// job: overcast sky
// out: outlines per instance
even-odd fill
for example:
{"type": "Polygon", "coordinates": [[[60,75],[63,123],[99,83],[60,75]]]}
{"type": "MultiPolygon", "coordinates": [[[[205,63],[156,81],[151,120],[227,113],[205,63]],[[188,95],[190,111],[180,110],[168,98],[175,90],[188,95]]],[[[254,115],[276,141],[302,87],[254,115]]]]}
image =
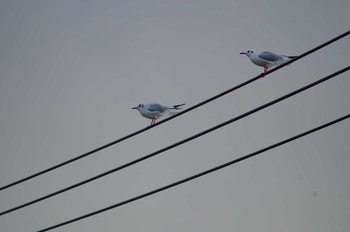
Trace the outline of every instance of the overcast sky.
{"type": "MultiPolygon", "coordinates": [[[[74,157],[147,126],[151,122],[130,109],[140,103],[156,102],[168,105],[186,103],[188,107],[256,76],[264,69],[252,64],[247,57],[238,54],[249,49],[265,50],[288,55],[298,55],[349,30],[349,0],[257,0],[253,1],[241,0],[178,0],[119,0],[68,0],[56,1],[34,0],[1,0],[0,5],[0,186],[4,185],[74,157]]],[[[257,231],[261,232],[288,231],[346,232],[350,227],[350,145],[350,119],[304,138],[178,187],[54,230],[59,231],[93,232],[98,231],[168,232],[257,231]]],[[[350,73],[346,73],[285,101],[193,141],[126,169],[60,195],[0,217],[0,230],[6,232],[35,231],[100,209],[229,161],[342,116],[350,113],[350,73]]],[[[112,147],[42,176],[0,192],[0,211],[6,210],[129,162],[236,116],[332,73],[349,65],[350,41],[349,36],[301,60],[222,98],[112,147]]]]}

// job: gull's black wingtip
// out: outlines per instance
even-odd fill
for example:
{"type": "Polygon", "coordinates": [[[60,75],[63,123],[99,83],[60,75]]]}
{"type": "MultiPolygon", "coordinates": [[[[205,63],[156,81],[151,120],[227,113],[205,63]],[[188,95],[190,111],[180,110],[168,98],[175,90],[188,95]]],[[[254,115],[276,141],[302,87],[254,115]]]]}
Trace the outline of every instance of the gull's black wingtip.
{"type": "Polygon", "coordinates": [[[182,104],[174,105],[173,108],[176,109],[180,109],[182,108],[178,108],[187,104],[184,103],[182,104]]]}

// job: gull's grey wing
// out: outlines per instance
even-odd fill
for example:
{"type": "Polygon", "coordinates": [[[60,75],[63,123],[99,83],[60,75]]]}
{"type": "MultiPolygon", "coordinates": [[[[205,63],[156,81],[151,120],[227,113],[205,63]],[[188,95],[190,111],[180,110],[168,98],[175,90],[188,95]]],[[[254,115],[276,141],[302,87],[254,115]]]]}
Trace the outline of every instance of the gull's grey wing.
{"type": "Polygon", "coordinates": [[[266,52],[261,52],[258,56],[259,58],[273,62],[277,61],[282,59],[282,57],[273,53],[269,52],[264,51],[266,52]]]}
{"type": "Polygon", "coordinates": [[[162,113],[170,108],[159,104],[151,104],[150,106],[149,104],[148,110],[152,112],[158,112],[162,113]]]}

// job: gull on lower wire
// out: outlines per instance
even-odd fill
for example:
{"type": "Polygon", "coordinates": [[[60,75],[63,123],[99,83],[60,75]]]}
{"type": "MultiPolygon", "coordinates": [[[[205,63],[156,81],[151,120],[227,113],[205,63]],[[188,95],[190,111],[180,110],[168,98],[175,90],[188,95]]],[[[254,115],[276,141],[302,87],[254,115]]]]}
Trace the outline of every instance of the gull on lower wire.
{"type": "Polygon", "coordinates": [[[271,52],[265,51],[261,51],[248,50],[248,51],[239,53],[242,54],[247,55],[251,62],[259,66],[265,67],[264,68],[264,70],[262,74],[266,73],[270,67],[271,68],[272,68],[282,64],[288,61],[297,57],[297,56],[278,55],[271,52]]]}
{"type": "Polygon", "coordinates": [[[172,115],[177,113],[177,110],[183,109],[180,107],[186,104],[182,104],[174,105],[171,107],[162,105],[157,103],[153,103],[143,104],[142,103],[137,106],[132,108],[133,109],[137,109],[142,116],[144,117],[152,120],[150,126],[154,124],[158,118],[160,118],[167,115],[172,115]]]}

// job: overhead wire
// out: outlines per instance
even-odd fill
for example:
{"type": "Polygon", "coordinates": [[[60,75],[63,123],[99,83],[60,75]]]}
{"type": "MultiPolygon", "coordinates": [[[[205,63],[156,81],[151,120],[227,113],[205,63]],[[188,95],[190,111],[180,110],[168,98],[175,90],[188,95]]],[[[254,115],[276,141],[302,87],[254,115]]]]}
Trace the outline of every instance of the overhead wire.
{"type": "Polygon", "coordinates": [[[201,132],[186,138],[142,157],[110,170],[70,186],[52,193],[44,196],[23,204],[4,211],[0,212],[0,216],[4,215],[44,200],[67,191],[88,183],[103,177],[110,174],[121,170],[145,160],[160,154],[166,151],[174,148],[204,135],[212,132],[227,125],[237,121],[266,108],[276,104],[284,100],[302,92],[333,78],[349,70],[350,66],[348,66],[329,75],[325,77],[311,83],[294,91],[284,95],[278,98],[258,107],[224,122],[210,128],[201,132]]]}
{"type": "Polygon", "coordinates": [[[75,218],[63,222],[40,230],[37,232],[42,232],[51,230],[87,218],[95,215],[130,203],[152,195],[166,190],[193,180],[203,176],[214,172],[229,166],[240,162],[258,155],[262,153],[280,146],[293,141],[320,130],[347,119],[350,117],[350,113],[346,115],[329,122],[322,125],[299,134],[266,147],[259,150],[246,155],[239,158],[207,170],[199,173],[164,186],[145,193],[129,199],[112,205],[75,218]]]}
{"type": "Polygon", "coordinates": [[[183,110],[176,114],[170,117],[164,119],[156,123],[151,126],[141,129],[116,140],[94,149],[75,157],[40,171],[28,176],[23,178],[0,187],[0,191],[4,190],[24,182],[52,171],[66,165],[91,155],[97,152],[135,136],[168,121],[173,119],[202,106],[227,94],[234,91],[239,89],[251,83],[256,81],[261,78],[274,72],[306,56],[343,38],[349,35],[350,31],[344,33],[304,53],[285,63],[257,76],[231,88],[188,108],[183,110]]]}

